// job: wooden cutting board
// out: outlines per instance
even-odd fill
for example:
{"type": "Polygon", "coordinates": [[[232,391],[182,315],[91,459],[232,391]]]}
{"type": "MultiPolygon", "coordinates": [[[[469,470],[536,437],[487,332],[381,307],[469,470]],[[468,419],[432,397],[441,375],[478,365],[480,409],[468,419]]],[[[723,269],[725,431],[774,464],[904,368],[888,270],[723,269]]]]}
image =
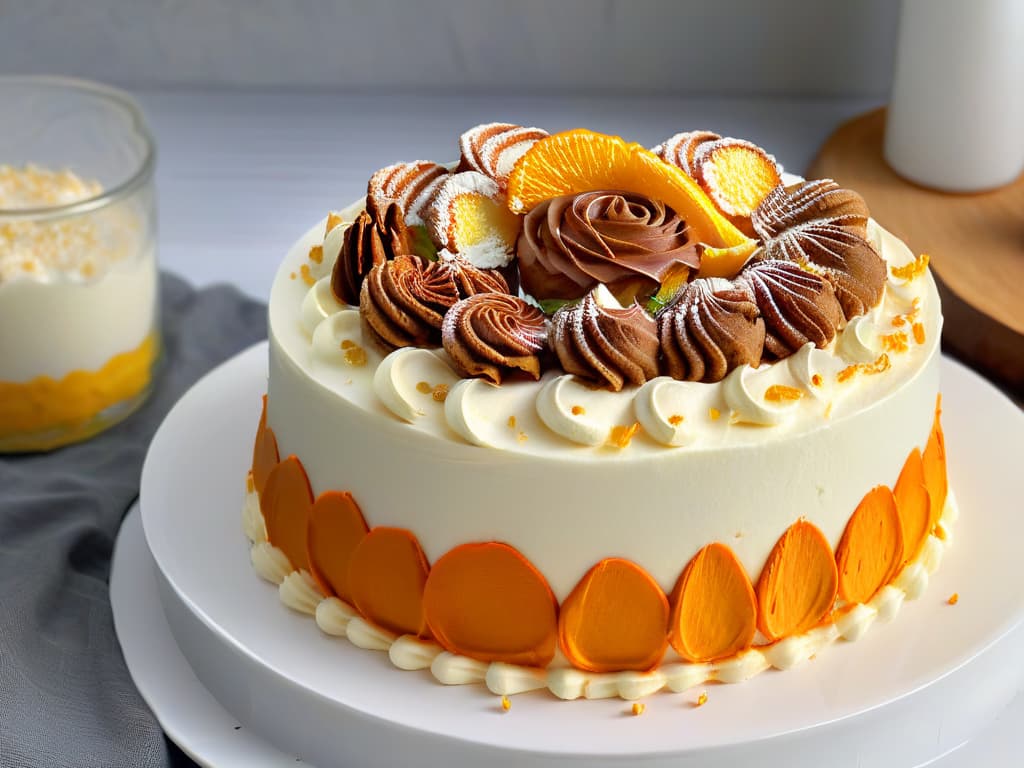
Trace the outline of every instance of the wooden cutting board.
{"type": "Polygon", "coordinates": [[[875,219],[906,242],[915,253],[928,253],[939,286],[945,319],[942,339],[945,347],[1007,385],[1020,397],[1024,396],[1024,176],[997,190],[971,194],[952,194],[923,188],[901,178],[885,163],[882,152],[886,110],[878,109],[844,123],[824,144],[805,175],[809,178],[831,178],[863,195],[875,219]]]}

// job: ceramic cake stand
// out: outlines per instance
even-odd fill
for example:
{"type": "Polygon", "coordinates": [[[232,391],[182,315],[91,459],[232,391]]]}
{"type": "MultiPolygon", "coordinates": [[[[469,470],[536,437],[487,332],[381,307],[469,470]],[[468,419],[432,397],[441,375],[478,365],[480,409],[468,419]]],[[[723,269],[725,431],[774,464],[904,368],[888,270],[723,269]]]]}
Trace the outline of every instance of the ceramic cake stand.
{"type": "MultiPolygon", "coordinates": [[[[170,737],[200,761],[218,765],[294,765],[296,760],[324,768],[378,766],[556,766],[575,759],[586,765],[793,768],[828,765],[907,768],[935,761],[983,731],[1016,695],[1024,678],[1024,598],[1020,568],[1024,524],[1020,502],[1019,450],[1024,441],[1024,415],[988,384],[956,363],[943,361],[944,423],[949,449],[951,482],[962,510],[952,546],[922,599],[905,604],[893,623],[878,623],[857,643],[837,643],[795,670],[765,673],[741,685],[706,685],[682,694],[661,693],[648,697],[644,714],[632,717],[629,703],[617,699],[563,702],[543,691],[514,697],[508,713],[483,685],[443,687],[426,672],[401,672],[383,655],[322,634],[310,617],[292,612],[280,603],[276,590],[252,571],[240,520],[245,477],[266,377],[266,344],[258,345],[220,367],[197,384],[174,408],[152,442],[143,473],[141,501],[145,543],[133,518],[126,526],[117,554],[111,588],[117,629],[130,671],[170,737]],[[704,707],[693,704],[704,689],[709,697],[704,707]],[[954,591],[961,597],[955,607],[946,603],[954,591]]],[[[936,765],[958,765],[957,754],[976,754],[1003,740],[1007,762],[989,756],[976,765],[1002,766],[1019,753],[1023,706],[1016,704],[1003,718],[1002,735],[991,732],[936,765]]]]}

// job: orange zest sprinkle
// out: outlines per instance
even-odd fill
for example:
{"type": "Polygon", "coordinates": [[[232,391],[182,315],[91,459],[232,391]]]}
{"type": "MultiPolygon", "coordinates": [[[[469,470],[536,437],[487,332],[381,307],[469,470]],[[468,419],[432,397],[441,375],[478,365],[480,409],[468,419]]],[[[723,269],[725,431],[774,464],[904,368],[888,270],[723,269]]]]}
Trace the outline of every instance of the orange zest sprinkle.
{"type": "Polygon", "coordinates": [[[910,262],[900,267],[891,267],[892,276],[898,279],[909,281],[917,278],[924,274],[927,269],[930,259],[927,254],[922,254],[910,262]]]}
{"type": "Polygon", "coordinates": [[[958,592],[954,592],[947,600],[947,604],[952,605],[956,605],[959,600],[959,596],[958,592]]]}
{"type": "Polygon", "coordinates": [[[316,278],[312,274],[310,268],[308,264],[302,264],[300,270],[301,275],[303,280],[307,285],[311,286],[316,283],[316,278]]]}
{"type": "Polygon", "coordinates": [[[290,274],[290,278],[291,280],[295,280],[297,278],[297,274],[295,272],[291,272],[290,274]]]}
{"type": "Polygon", "coordinates": [[[612,446],[621,449],[628,447],[632,439],[636,435],[640,428],[639,422],[635,422],[631,425],[615,425],[610,431],[607,443],[612,446]]]}
{"type": "Polygon", "coordinates": [[[815,373],[811,378],[811,382],[813,386],[817,387],[821,387],[823,384],[823,377],[819,374],[815,373]]]}
{"type": "Polygon", "coordinates": [[[926,339],[925,330],[923,324],[919,322],[914,322],[912,326],[913,335],[915,342],[919,345],[924,344],[926,339]]]}
{"type": "Polygon", "coordinates": [[[764,399],[769,402],[795,402],[799,400],[803,397],[803,392],[796,388],[784,385],[775,384],[769,387],[764,394],[764,399]]]}
{"type": "Polygon", "coordinates": [[[322,245],[315,245],[310,248],[308,256],[309,260],[317,264],[321,264],[323,260],[323,249],[322,245]]]}
{"type": "Polygon", "coordinates": [[[677,426],[684,421],[684,416],[677,414],[672,414],[668,419],[668,423],[673,426],[677,426]]]}
{"type": "Polygon", "coordinates": [[[904,326],[906,323],[906,318],[901,315],[897,315],[892,318],[891,323],[893,327],[899,328],[904,326]]]}
{"type": "Polygon", "coordinates": [[[859,369],[859,364],[853,364],[843,369],[838,373],[837,378],[838,382],[844,382],[850,379],[858,373],[859,369]]]}
{"type": "Polygon", "coordinates": [[[888,352],[899,353],[907,351],[908,347],[908,338],[906,332],[898,331],[894,333],[882,335],[881,339],[883,346],[888,352]]]}
{"type": "Polygon", "coordinates": [[[709,417],[712,421],[716,421],[721,417],[721,413],[718,408],[710,407],[709,410],[709,417]]]}
{"type": "Polygon", "coordinates": [[[344,350],[353,348],[357,345],[355,342],[349,339],[343,339],[340,344],[340,348],[344,350]]]}
{"type": "Polygon", "coordinates": [[[516,419],[515,415],[510,415],[508,419],[507,424],[510,429],[516,429],[516,419]]]}
{"type": "Polygon", "coordinates": [[[830,401],[827,405],[824,414],[824,419],[830,419],[832,411],[833,406],[833,402],[830,401]]]}
{"type": "Polygon", "coordinates": [[[526,442],[528,440],[528,436],[524,431],[520,431],[517,436],[517,440],[522,443],[522,442],[526,442]]]}
{"type": "Polygon", "coordinates": [[[417,391],[423,394],[430,394],[433,388],[431,386],[427,381],[419,381],[416,385],[417,391]]]}
{"type": "Polygon", "coordinates": [[[707,691],[702,691],[698,697],[694,705],[696,707],[700,707],[706,704],[708,700],[708,696],[707,691]]]}
{"type": "Polygon", "coordinates": [[[341,216],[333,212],[328,213],[325,231],[325,235],[337,226],[342,224],[344,220],[341,216]]]}
{"type": "Polygon", "coordinates": [[[638,716],[642,715],[646,711],[646,707],[645,703],[641,702],[635,702],[632,704],[631,711],[633,716],[638,716]]]}
{"type": "Polygon", "coordinates": [[[353,343],[352,346],[345,349],[344,358],[347,363],[353,366],[364,366],[367,362],[367,355],[365,349],[358,345],[353,343]]]}
{"type": "Polygon", "coordinates": [[[852,378],[859,373],[866,375],[878,374],[890,369],[891,363],[888,354],[883,353],[872,363],[862,363],[850,365],[839,372],[836,379],[840,382],[844,382],[852,378]]]}
{"type": "Polygon", "coordinates": [[[511,708],[512,705],[511,700],[508,695],[503,695],[500,702],[501,706],[503,712],[508,712],[511,708]]]}
{"type": "Polygon", "coordinates": [[[584,407],[580,405],[573,405],[571,409],[571,413],[576,416],[583,415],[585,411],[584,407]]]}
{"type": "Polygon", "coordinates": [[[432,392],[432,397],[435,402],[444,402],[448,395],[448,385],[442,383],[437,385],[432,392]]]}

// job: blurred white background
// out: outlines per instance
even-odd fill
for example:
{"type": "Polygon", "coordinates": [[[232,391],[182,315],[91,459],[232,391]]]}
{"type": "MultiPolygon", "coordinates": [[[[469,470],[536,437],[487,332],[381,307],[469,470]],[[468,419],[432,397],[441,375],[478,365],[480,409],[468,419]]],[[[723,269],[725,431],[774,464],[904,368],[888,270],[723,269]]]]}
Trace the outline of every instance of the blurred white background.
{"type": "Polygon", "coordinates": [[[727,95],[776,94],[886,96],[890,84],[898,11],[896,0],[775,0],[365,0],[0,0],[0,73],[59,72],[130,85],[210,85],[391,88],[629,91],[727,95]]]}
{"type": "Polygon", "coordinates": [[[705,128],[759,142],[790,170],[801,173],[835,125],[888,99],[899,9],[896,0],[775,0],[349,0],[0,0],[0,74],[54,73],[123,85],[141,101],[157,137],[161,262],[199,284],[228,280],[265,299],[277,264],[290,243],[330,209],[343,207],[362,194],[372,171],[401,159],[455,160],[459,133],[477,123],[503,120],[557,131],[580,126],[623,136],[650,146],[681,130],[705,128]]]}

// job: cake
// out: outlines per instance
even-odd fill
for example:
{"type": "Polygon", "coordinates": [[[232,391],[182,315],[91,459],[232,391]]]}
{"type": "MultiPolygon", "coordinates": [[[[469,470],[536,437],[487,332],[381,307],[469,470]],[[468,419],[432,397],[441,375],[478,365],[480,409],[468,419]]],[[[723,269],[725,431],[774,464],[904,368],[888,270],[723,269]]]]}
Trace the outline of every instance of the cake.
{"type": "Polygon", "coordinates": [[[156,329],[157,265],[145,211],[135,209],[142,195],[103,198],[104,190],[98,181],[80,177],[71,170],[55,170],[33,165],[18,167],[0,164],[0,351],[0,451],[45,450],[88,437],[131,411],[148,391],[159,345],[156,329]],[[71,210],[77,203],[96,205],[71,210]]]}
{"type": "Polygon", "coordinates": [[[768,668],[788,669],[838,640],[852,641],[923,592],[948,543],[957,508],[947,484],[939,402],[940,304],[927,262],[873,220],[860,196],[831,181],[785,178],[771,154],[749,142],[702,131],[679,133],[651,150],[585,129],[558,133],[496,122],[463,133],[457,165],[421,161],[385,166],[370,179],[366,197],[310,228],[287,254],[273,284],[269,309],[269,380],[255,439],[242,516],[256,573],[278,586],[283,603],[314,617],[320,631],[387,654],[400,670],[428,669],[442,683],[482,683],[501,696],[544,688],[562,699],[616,696],[634,700],[663,689],[681,691],[706,681],[741,682],[768,668]]]}

